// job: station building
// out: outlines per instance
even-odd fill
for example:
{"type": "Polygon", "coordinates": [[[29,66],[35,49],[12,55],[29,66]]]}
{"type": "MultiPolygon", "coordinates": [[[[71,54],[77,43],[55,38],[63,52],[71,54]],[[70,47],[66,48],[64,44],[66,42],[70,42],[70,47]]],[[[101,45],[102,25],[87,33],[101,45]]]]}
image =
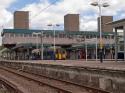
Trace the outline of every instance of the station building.
{"type": "MultiPolygon", "coordinates": [[[[6,46],[7,51],[3,52],[2,52],[5,58],[7,59],[20,60],[37,59],[41,59],[41,53],[43,53],[43,58],[48,60],[50,59],[76,59],[98,59],[99,57],[99,32],[97,31],[79,31],[79,15],[77,14],[70,14],[65,16],[64,19],[64,31],[56,30],[55,31],[55,36],[53,30],[34,30],[29,29],[29,27],[27,23],[28,17],[27,11],[26,13],[18,10],[17,14],[15,14],[14,18],[14,22],[15,23],[14,29],[3,29],[2,36],[2,43],[5,48],[6,46]],[[55,39],[55,46],[56,48],[55,55],[53,55],[54,37],[55,39]],[[15,22],[18,17],[21,21],[21,18],[25,21],[17,22],[18,23],[15,22]],[[22,15],[24,14],[24,16],[22,16],[27,18],[19,17],[18,13],[22,15]],[[61,57],[54,56],[57,54],[61,54],[61,57]],[[63,56],[64,52],[65,54],[65,58],[63,56]],[[72,21],[72,17],[73,19],[75,21],[72,21]],[[18,25],[16,24],[21,24],[23,25],[18,25]],[[24,25],[23,24],[26,24],[26,26],[24,25]],[[36,34],[33,33],[38,33],[36,34]]],[[[108,24],[108,32],[107,30],[102,32],[103,50],[105,60],[106,59],[114,59],[115,57],[115,34],[112,29],[112,24],[108,24]],[[110,32],[109,30],[110,28],[111,30],[110,32]]],[[[104,16],[105,20],[107,19],[108,20],[113,18],[111,17],[104,16]]],[[[109,23],[112,21],[104,21],[106,22],[105,24],[103,21],[104,26],[106,23],[109,23]]]]}
{"type": "MultiPolygon", "coordinates": [[[[17,29],[4,29],[3,32],[3,45],[13,51],[10,52],[14,54],[12,55],[18,55],[18,57],[22,57],[26,55],[30,55],[34,49],[41,49],[41,44],[43,43],[44,49],[48,49],[53,46],[53,40],[54,38],[53,31],[48,30],[35,30],[17,29]],[[39,35],[32,34],[35,32],[38,33],[40,32],[43,31],[43,38],[39,33],[39,35]],[[42,37],[42,40],[44,42],[40,42],[42,37]]],[[[93,57],[93,59],[95,58],[96,46],[98,51],[99,47],[99,33],[97,32],[91,32],[83,31],[77,32],[73,32],[57,31],[56,29],[55,40],[56,40],[55,43],[56,47],[59,47],[64,49],[68,52],[66,53],[70,52],[69,55],[70,56],[69,59],[78,59],[78,56],[81,50],[82,56],[81,58],[85,59],[86,57],[86,50],[85,48],[87,47],[88,58],[92,58],[93,57]],[[91,56],[92,55],[93,55],[95,56],[91,56]]],[[[104,47],[106,47],[105,51],[106,53],[110,53],[110,48],[114,49],[113,48],[114,40],[114,36],[112,36],[108,34],[113,34],[113,32],[107,33],[106,31],[104,34],[103,32],[103,37],[104,47]]],[[[12,54],[8,53],[8,56],[12,54]]],[[[20,58],[18,59],[22,59],[24,58],[20,58]]]]}

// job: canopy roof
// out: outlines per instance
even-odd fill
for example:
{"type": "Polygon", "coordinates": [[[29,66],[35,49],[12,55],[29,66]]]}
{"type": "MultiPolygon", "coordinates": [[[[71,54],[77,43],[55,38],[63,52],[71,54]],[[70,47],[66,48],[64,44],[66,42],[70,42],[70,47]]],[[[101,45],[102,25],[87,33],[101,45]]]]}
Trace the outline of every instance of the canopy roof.
{"type": "Polygon", "coordinates": [[[112,25],[114,28],[123,29],[123,26],[125,26],[125,19],[122,19],[118,20],[107,23],[107,25],[112,25]]]}
{"type": "MultiPolygon", "coordinates": [[[[43,31],[44,34],[52,34],[53,36],[53,30],[35,30],[23,29],[3,29],[3,35],[4,33],[8,33],[21,34],[33,34],[34,32],[39,33],[42,31],[43,31]]],[[[57,34],[61,34],[72,35],[94,35],[99,36],[99,32],[95,31],[75,31],[71,32],[59,30],[55,30],[56,35],[57,34]]],[[[102,35],[105,35],[114,34],[114,32],[103,32],[102,35]]]]}

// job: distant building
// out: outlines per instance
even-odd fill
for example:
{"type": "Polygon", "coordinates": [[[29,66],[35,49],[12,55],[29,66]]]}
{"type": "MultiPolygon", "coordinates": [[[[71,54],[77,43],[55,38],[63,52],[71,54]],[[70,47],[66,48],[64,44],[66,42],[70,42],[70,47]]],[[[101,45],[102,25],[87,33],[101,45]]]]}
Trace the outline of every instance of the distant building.
{"type": "MultiPolygon", "coordinates": [[[[3,52],[3,55],[5,55],[5,58],[8,59],[21,60],[34,59],[40,59],[41,57],[41,53],[43,47],[43,57],[43,58],[48,60],[53,59],[54,59],[55,55],[53,48],[54,48],[54,43],[55,45],[56,51],[55,51],[57,55],[61,54],[66,53],[67,57],[67,59],[86,59],[86,57],[89,59],[94,59],[96,58],[95,55],[97,52],[97,58],[99,58],[99,42],[100,38],[99,36],[99,32],[95,31],[79,31],[79,14],[69,14],[64,17],[64,21],[65,29],[64,31],[55,30],[55,36],[52,30],[33,30],[29,29],[29,14],[28,12],[20,11],[16,11],[14,14],[14,29],[3,29],[2,36],[2,45],[8,49],[8,50],[3,52]],[[33,52],[37,50],[37,52],[35,53],[33,52]],[[40,32],[43,31],[42,33],[40,32]],[[87,49],[87,53],[86,51],[87,49]]],[[[103,50],[106,55],[105,54],[105,58],[113,58],[115,57],[110,57],[114,54],[109,51],[114,51],[114,42],[115,44],[114,36],[114,32],[108,31],[110,32],[106,32],[105,29],[102,33],[103,46],[103,50]],[[107,55],[111,54],[110,55],[110,56],[107,55]]],[[[102,18],[102,22],[105,23],[105,22],[102,18]]],[[[56,58],[59,59],[61,58],[56,58]]]]}
{"type": "MultiPolygon", "coordinates": [[[[52,50],[54,43],[53,31],[47,30],[38,30],[20,29],[3,29],[2,38],[2,42],[3,46],[11,50],[9,51],[11,52],[5,52],[5,56],[6,54],[8,59],[22,60],[27,59],[27,57],[26,55],[32,56],[34,50],[41,50],[41,31],[43,31],[43,35],[44,35],[42,38],[44,50],[44,59],[51,59],[53,53],[51,53],[51,51],[49,53],[45,51],[47,51],[52,50]],[[14,56],[14,57],[11,57],[11,55],[14,56]],[[16,57],[17,55],[18,57],[17,59],[16,57]],[[33,34],[36,33],[38,34],[33,34]]],[[[97,48],[98,52],[98,57],[99,55],[99,32],[95,31],[80,31],[74,32],[61,31],[55,30],[55,44],[56,48],[58,47],[61,49],[66,51],[68,55],[68,58],[66,59],[85,59],[86,44],[87,42],[87,49],[88,47],[87,54],[89,59],[95,58],[96,48],[97,48]],[[78,57],[79,53],[81,53],[81,57],[78,57]]],[[[114,32],[103,32],[103,47],[105,51],[106,54],[111,54],[110,53],[110,49],[112,49],[114,52],[114,32]],[[111,35],[112,33],[112,37],[111,35]]],[[[58,52],[62,53],[64,53],[57,49],[58,52]]],[[[104,58],[108,58],[110,56],[106,55],[106,57],[104,58]]],[[[39,54],[39,58],[41,57],[39,54]]]]}
{"type": "Polygon", "coordinates": [[[14,29],[29,29],[29,12],[27,11],[16,11],[14,14],[14,29]]]}
{"type": "MultiPolygon", "coordinates": [[[[108,25],[106,24],[113,21],[113,16],[101,16],[101,31],[104,32],[113,32],[113,28],[112,25],[108,25]]],[[[98,31],[100,31],[100,22],[98,17],[98,31]]]]}
{"type": "Polygon", "coordinates": [[[68,14],[64,16],[64,30],[67,31],[79,31],[79,14],[68,14]]]}

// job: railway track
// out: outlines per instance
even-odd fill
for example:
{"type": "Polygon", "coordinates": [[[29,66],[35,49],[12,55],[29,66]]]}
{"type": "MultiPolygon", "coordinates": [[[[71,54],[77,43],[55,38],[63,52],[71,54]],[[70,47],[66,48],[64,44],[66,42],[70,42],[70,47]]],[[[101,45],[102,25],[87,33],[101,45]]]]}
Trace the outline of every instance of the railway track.
{"type": "Polygon", "coordinates": [[[102,90],[89,87],[85,86],[83,86],[70,82],[68,82],[60,80],[55,79],[45,76],[38,75],[29,73],[23,71],[19,71],[12,69],[4,67],[0,67],[0,69],[2,69],[10,73],[12,73],[18,75],[18,76],[26,78],[27,80],[36,82],[40,85],[42,86],[45,85],[50,87],[56,90],[57,93],[110,93],[110,92],[102,90]]]}
{"type": "Polygon", "coordinates": [[[18,88],[14,85],[12,84],[8,81],[2,78],[0,78],[0,93],[22,93],[22,91],[18,90],[18,88]]]}

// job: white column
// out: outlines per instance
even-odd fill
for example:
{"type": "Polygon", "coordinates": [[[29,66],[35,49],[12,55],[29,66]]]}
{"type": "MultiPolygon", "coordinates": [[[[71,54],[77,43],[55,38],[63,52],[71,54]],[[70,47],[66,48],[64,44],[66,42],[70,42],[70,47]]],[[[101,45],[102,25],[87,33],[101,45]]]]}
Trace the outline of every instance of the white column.
{"type": "Polygon", "coordinates": [[[85,45],[86,57],[86,62],[87,60],[87,53],[88,55],[87,51],[87,47],[86,36],[85,37],[85,45]]]}
{"type": "Polygon", "coordinates": [[[44,53],[43,46],[43,31],[41,31],[41,60],[43,60],[43,51],[44,53]]]}
{"type": "Polygon", "coordinates": [[[28,55],[28,60],[30,60],[30,50],[31,49],[27,48],[27,53],[29,53],[25,55],[28,55]]]}
{"type": "Polygon", "coordinates": [[[37,49],[39,49],[39,40],[38,42],[39,38],[39,34],[37,34],[37,39],[36,37],[37,43],[37,49]]]}
{"type": "Polygon", "coordinates": [[[115,62],[117,62],[117,55],[118,51],[117,40],[117,29],[115,27],[115,62]]]}
{"type": "Polygon", "coordinates": [[[125,26],[123,26],[124,30],[123,28],[124,34],[124,62],[125,60],[125,26]]]}
{"type": "Polygon", "coordinates": [[[97,40],[98,40],[96,36],[96,60],[97,62],[97,47],[98,41],[97,40]]]}
{"type": "Polygon", "coordinates": [[[56,51],[55,46],[55,27],[53,25],[54,37],[54,55],[56,51]]]}

